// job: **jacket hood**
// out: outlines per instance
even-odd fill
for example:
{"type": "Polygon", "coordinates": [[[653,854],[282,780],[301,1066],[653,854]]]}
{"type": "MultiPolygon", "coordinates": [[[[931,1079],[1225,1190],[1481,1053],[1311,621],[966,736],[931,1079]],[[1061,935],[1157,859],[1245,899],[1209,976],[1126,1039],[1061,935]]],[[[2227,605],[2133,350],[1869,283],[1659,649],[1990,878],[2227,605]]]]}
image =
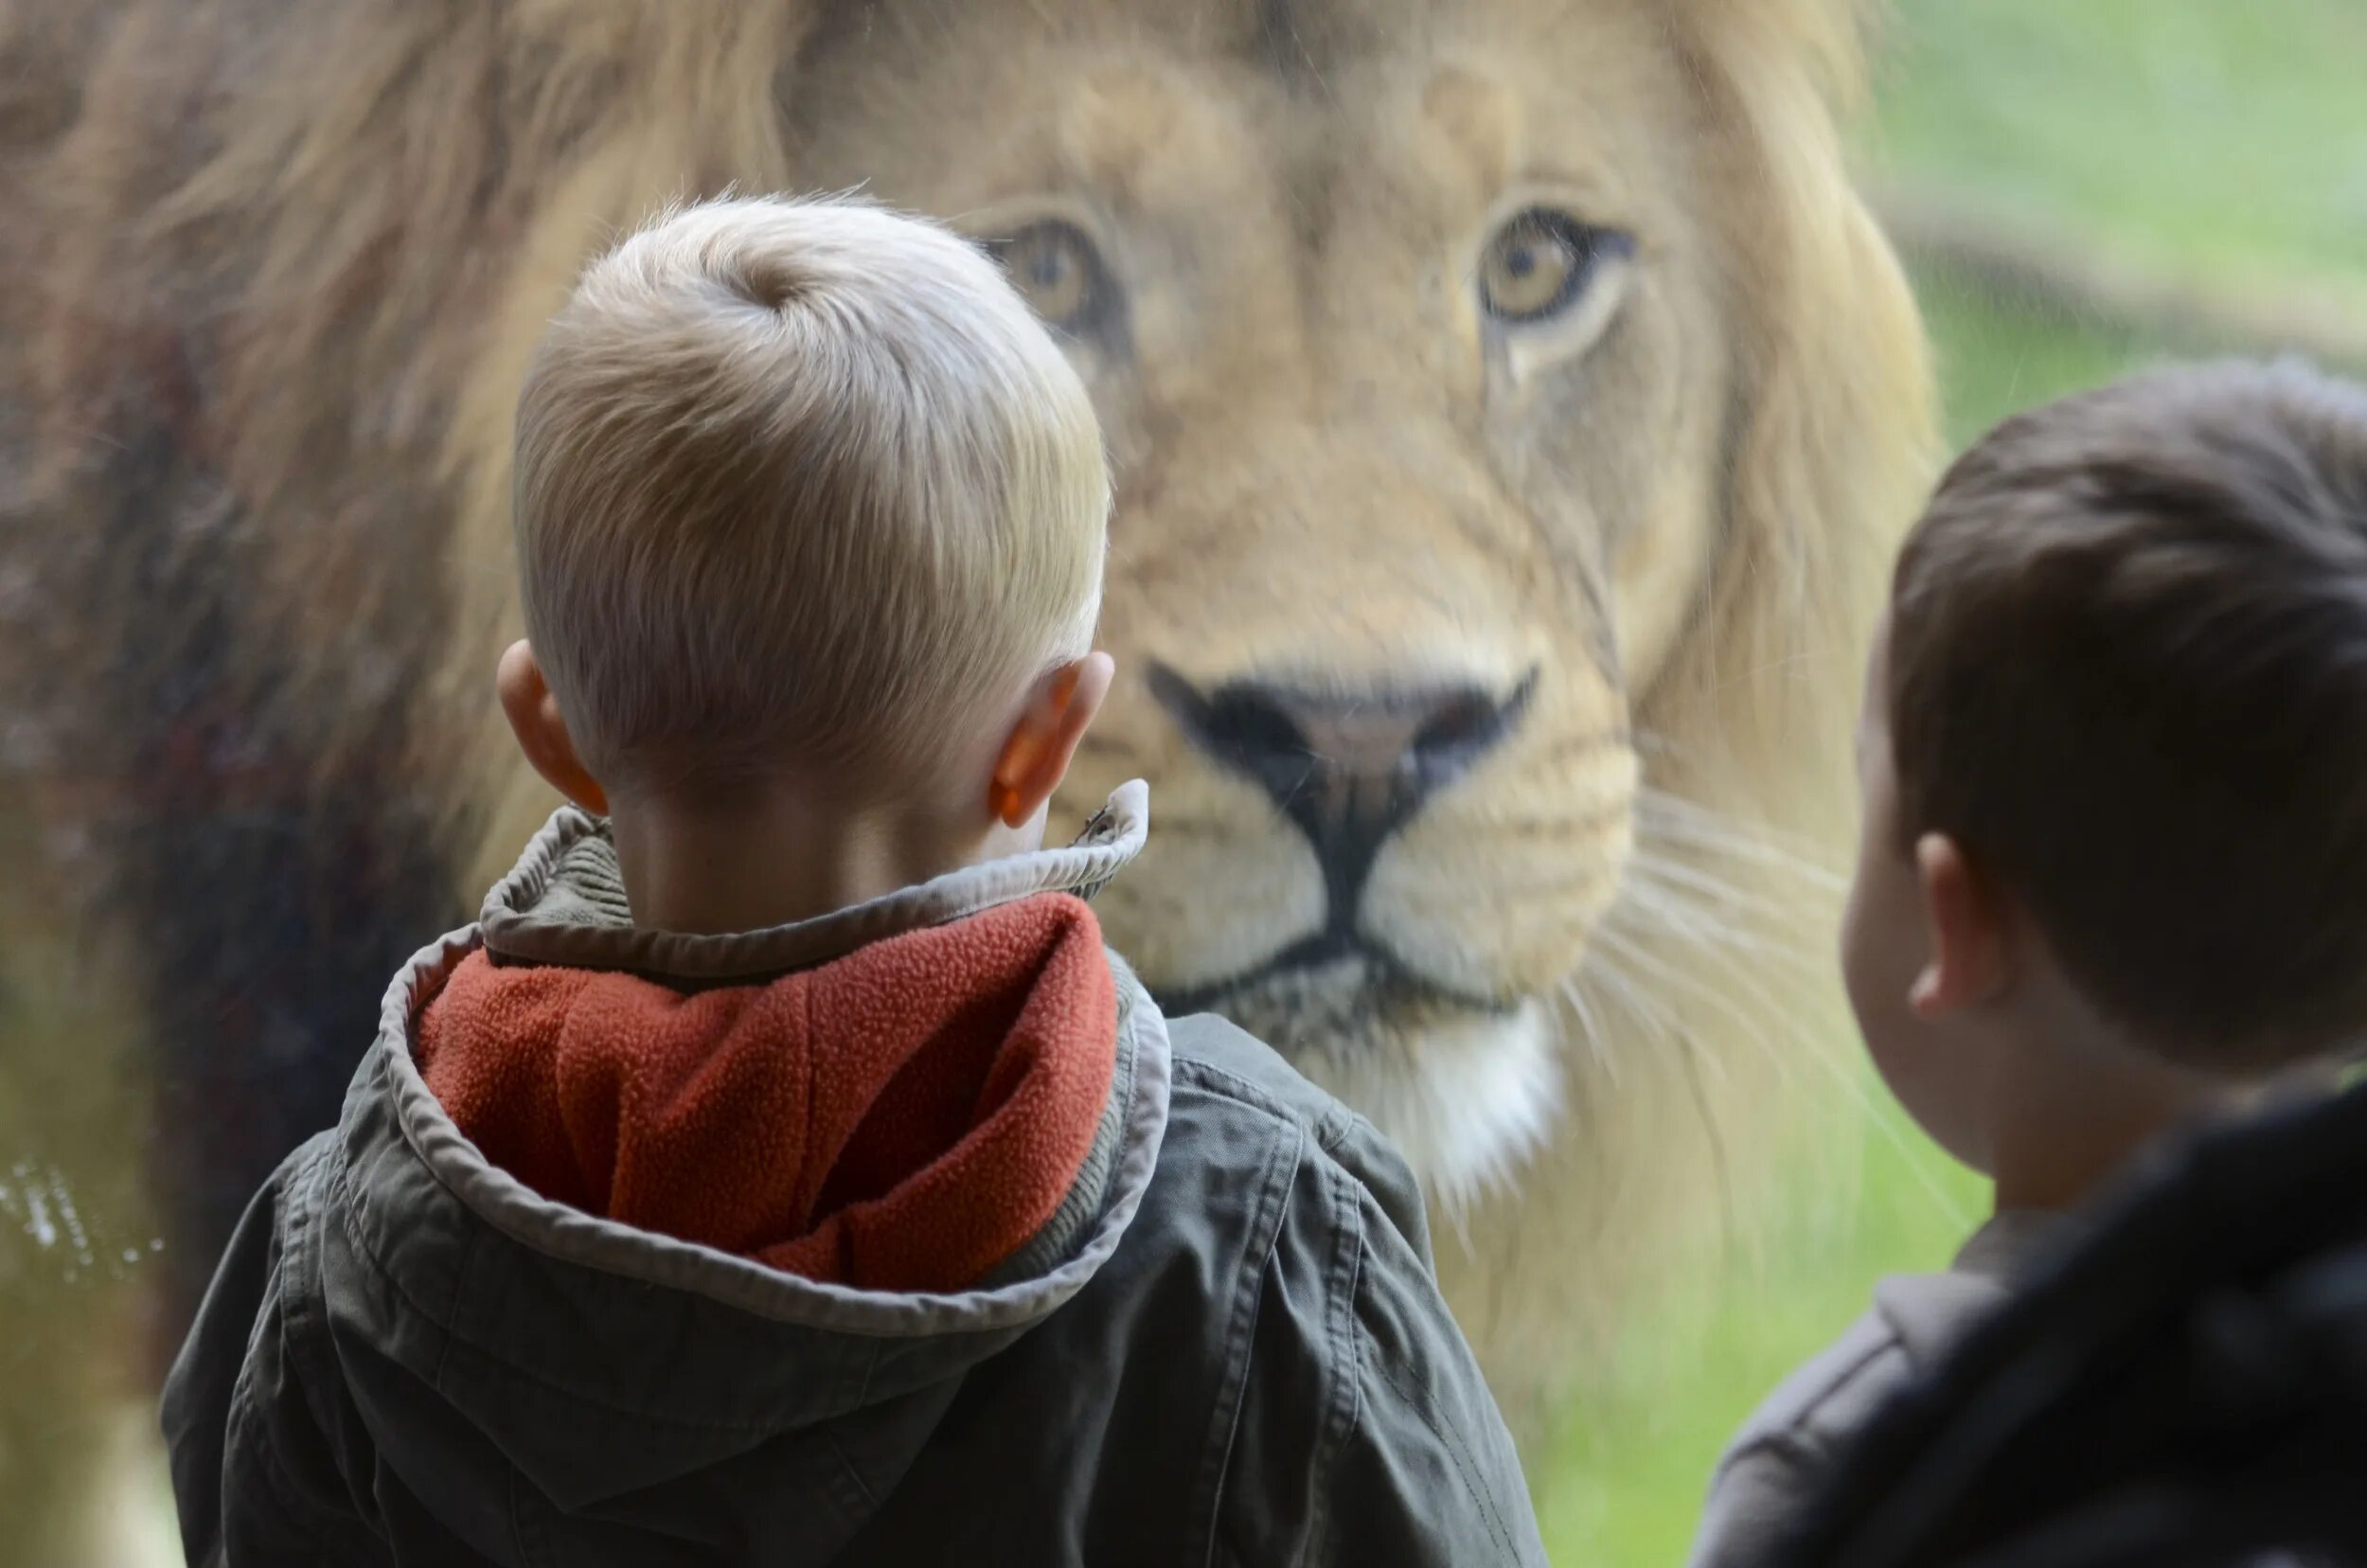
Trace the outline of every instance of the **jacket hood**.
{"type": "Polygon", "coordinates": [[[447,1114],[489,1160],[545,1198],[632,1226],[735,1253],[802,1276],[879,1291],[958,1290],[976,1282],[1051,1224],[1088,1164],[1114,1073],[1115,983],[1091,910],[1071,895],[1045,892],[937,927],[904,933],[771,981],[687,989],[625,971],[497,962],[481,951],[462,960],[417,1024],[414,1057],[447,1114]]]}
{"type": "Polygon", "coordinates": [[[701,1472],[764,1466],[763,1507],[799,1511],[818,1541],[855,1529],[925,1441],[963,1379],[1075,1295],[1114,1252],[1150,1181],[1166,1118],[1169,1052],[1159,1012],[1078,905],[1138,852],[1147,831],[1147,791],[1123,787],[1074,845],[973,867],[809,922],[722,937],[635,931],[626,919],[605,825],[571,809],[558,812],[488,900],[482,920],[418,954],[389,987],[377,1039],[349,1095],[331,1153],[350,1202],[329,1252],[329,1326],[374,1447],[403,1473],[441,1477],[438,1517],[501,1519],[501,1462],[481,1466],[488,1495],[471,1497],[457,1452],[495,1454],[564,1510],[727,1545],[731,1524],[695,1517],[701,1472]],[[933,1008],[915,978],[952,965],[968,976],[972,1010],[933,1008]],[[860,1064],[843,1094],[814,1077],[814,1064],[860,1041],[860,1064]],[[713,1153],[742,1138],[765,1152],[735,1182],[717,1172],[713,1153]],[[560,1048],[506,1055],[523,1022],[560,1048]],[[704,1082],[685,1065],[721,1047],[724,1077],[704,1082]],[[508,1125],[487,1106],[536,1107],[508,1125]]]}

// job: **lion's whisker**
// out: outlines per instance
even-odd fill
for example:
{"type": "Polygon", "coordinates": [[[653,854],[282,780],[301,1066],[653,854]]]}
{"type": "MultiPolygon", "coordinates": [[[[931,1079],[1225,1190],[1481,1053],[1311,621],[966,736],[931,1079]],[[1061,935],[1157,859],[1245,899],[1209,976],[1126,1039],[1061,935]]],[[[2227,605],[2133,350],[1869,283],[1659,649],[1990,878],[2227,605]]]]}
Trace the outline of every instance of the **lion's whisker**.
{"type": "Polygon", "coordinates": [[[1453,1236],[1466,1261],[1476,1260],[1478,1254],[1469,1228],[1471,1192],[1458,1185],[1433,1191],[1432,1211],[1453,1236]]]}
{"type": "Polygon", "coordinates": [[[1577,1015],[1580,1033],[1591,1055],[1602,1069],[1607,1078],[1615,1086],[1619,1080],[1618,1067],[1610,1046],[1611,1037],[1574,977],[1563,981],[1560,988],[1562,994],[1577,1015]]]}
{"type": "MultiPolygon", "coordinates": [[[[1924,1161],[1881,1111],[1881,1107],[1859,1077],[1834,1060],[1828,1049],[1812,1045],[1799,1054],[1847,1093],[1854,1108],[1907,1167],[1918,1185],[1951,1224],[1963,1225],[1967,1217],[1931,1176],[1924,1161]]],[[[1767,1053],[1780,1078],[1789,1086],[1797,1087],[1784,1055],[1771,1049],[1740,1006],[1672,966],[1658,961],[1613,933],[1611,940],[1628,961],[1652,971],[1660,981],[1688,992],[1743,1025],[1743,1035],[1767,1053]]],[[[1762,1003],[1782,1010],[1774,998],[1749,976],[1740,976],[1762,1003]]]]}
{"type": "Polygon", "coordinates": [[[1785,906],[1771,892],[1754,889],[1722,877],[1713,871],[1664,853],[1646,840],[1636,846],[1625,869],[1628,875],[1700,897],[1712,902],[1721,914],[1731,909],[1781,913],[1785,906]]]}
{"type": "Polygon", "coordinates": [[[1698,888],[1658,881],[1653,868],[1631,865],[1623,881],[1621,904],[1615,907],[1629,918],[1642,917],[1676,932],[1723,947],[1767,950],[1805,957],[1813,951],[1799,935],[1801,908],[1750,896],[1720,901],[1698,888]]]}
{"type": "Polygon", "coordinates": [[[1713,825],[1670,819],[1650,820],[1640,811],[1639,820],[1646,836],[1656,837],[1701,853],[1724,857],[1751,865],[1778,871],[1816,888],[1837,894],[1846,887],[1846,877],[1840,871],[1785,848],[1772,838],[1748,834],[1727,825],[1713,825]]]}
{"type": "Polygon", "coordinates": [[[1664,929],[1666,934],[1735,953],[1767,957],[1812,973],[1823,973],[1828,959],[1820,946],[1802,939],[1798,906],[1646,848],[1635,853],[1623,871],[1623,898],[1610,915],[1612,924],[1623,918],[1664,929]]]}
{"type": "MultiPolygon", "coordinates": [[[[1598,929],[1594,935],[1611,956],[1642,972],[1646,978],[1680,989],[1722,1011],[1764,1048],[1766,1042],[1758,1038],[1762,1021],[1752,1018],[1736,1002],[1708,988],[1678,967],[1649,951],[1646,944],[1608,926],[1598,929]]],[[[1770,1052],[1770,1059],[1781,1077],[1789,1078],[1789,1061],[1781,1053],[1770,1052]]]]}
{"type": "Polygon", "coordinates": [[[1615,929],[1626,923],[1639,936],[1670,935],[1698,947],[1778,964],[1803,978],[1818,979],[1828,973],[1829,960],[1821,951],[1813,951],[1769,915],[1770,929],[1763,932],[1749,930],[1713,911],[1687,908],[1674,900],[1661,901],[1648,890],[1630,889],[1631,897],[1605,923],[1615,929]]]}
{"type": "Polygon", "coordinates": [[[1693,828],[1716,840],[1753,849],[1792,845],[1800,857],[1815,862],[1824,852],[1815,840],[1763,821],[1737,816],[1685,795],[1646,784],[1637,791],[1637,810],[1647,822],[1693,828]]]}

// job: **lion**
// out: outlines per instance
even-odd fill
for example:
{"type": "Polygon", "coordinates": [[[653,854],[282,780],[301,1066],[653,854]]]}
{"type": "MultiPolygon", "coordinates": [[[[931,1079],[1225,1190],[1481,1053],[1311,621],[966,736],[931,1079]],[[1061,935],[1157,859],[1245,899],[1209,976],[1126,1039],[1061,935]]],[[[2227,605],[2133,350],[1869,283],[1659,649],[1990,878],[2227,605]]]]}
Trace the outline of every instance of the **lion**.
{"type": "MultiPolygon", "coordinates": [[[[1767,1090],[1835,1017],[1821,945],[1848,806],[1846,723],[1883,574],[1934,455],[1928,354],[1903,272],[1850,181],[1837,125],[1861,95],[1868,18],[1858,0],[748,0],[729,7],[597,0],[81,0],[7,12],[10,294],[0,440],[0,687],[9,802],[40,853],[8,891],[25,909],[75,912],[155,1080],[160,1199],[185,1305],[246,1193],[298,1137],[329,1122],[385,975],[417,944],[457,921],[552,802],[501,745],[487,691],[494,651],[518,626],[507,556],[508,414],[537,331],[595,248],[664,201],[728,189],[851,190],[943,217],[1001,258],[1094,389],[1118,485],[1104,630],[1121,682],[1057,810],[1072,820],[1129,776],[1152,782],[1151,847],[1100,900],[1108,932],[1168,1007],[1227,1012],[1392,1134],[1430,1184],[1449,1292],[1509,1407],[1556,1385],[1633,1283],[1628,1260],[1753,1184],[1736,1171],[1789,1097],[1767,1090]]],[[[52,1022],[92,1075],[121,1055],[52,1022]]]]}

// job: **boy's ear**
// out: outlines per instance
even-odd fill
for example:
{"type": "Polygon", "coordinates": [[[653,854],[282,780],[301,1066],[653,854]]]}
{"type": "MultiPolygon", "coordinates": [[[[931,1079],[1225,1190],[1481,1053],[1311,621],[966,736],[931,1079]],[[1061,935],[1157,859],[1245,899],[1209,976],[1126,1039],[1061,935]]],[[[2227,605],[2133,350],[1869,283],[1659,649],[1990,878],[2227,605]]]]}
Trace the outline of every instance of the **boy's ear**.
{"type": "Polygon", "coordinates": [[[1942,833],[1926,833],[1914,845],[1917,876],[1930,938],[1930,958],[1910,988],[1909,1001],[1917,1016],[1929,1020],[1992,999],[2008,982],[2010,962],[2004,909],[1994,889],[1953,839],[1942,833]]]}
{"type": "Polygon", "coordinates": [[[555,700],[528,643],[521,639],[505,651],[497,668],[496,687],[500,704],[526,758],[538,774],[573,803],[595,815],[607,815],[609,808],[604,790],[581,762],[555,700]]]}
{"type": "Polygon", "coordinates": [[[988,809],[1003,825],[1018,829],[1035,817],[1065,776],[1077,744],[1099,711],[1114,675],[1114,660],[1106,652],[1095,651],[1056,671],[1040,684],[1009,733],[995,762],[988,787],[988,809]]]}

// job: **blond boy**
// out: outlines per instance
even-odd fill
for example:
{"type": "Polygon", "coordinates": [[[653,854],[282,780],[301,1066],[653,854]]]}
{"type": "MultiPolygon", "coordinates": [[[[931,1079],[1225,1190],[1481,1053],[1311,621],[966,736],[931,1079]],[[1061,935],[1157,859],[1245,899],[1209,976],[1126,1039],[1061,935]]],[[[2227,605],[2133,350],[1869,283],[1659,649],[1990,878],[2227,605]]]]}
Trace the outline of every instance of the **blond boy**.
{"type": "Polygon", "coordinates": [[[551,328],[525,383],[517,423],[516,530],[527,637],[501,659],[497,691],[527,760],[574,805],[558,812],[470,928],[424,950],[397,976],[339,1126],[293,1155],[249,1211],[167,1390],[166,1421],[192,1561],[395,1563],[1540,1561],[1504,1429],[1433,1284],[1419,1197],[1397,1156],[1256,1042],[1209,1017],[1168,1021],[1102,941],[1085,899],[1142,847],[1147,793],[1125,786],[1068,848],[1041,847],[1048,801],[1112,683],[1112,660],[1092,650],[1110,495],[1097,428],[1082,384],[985,255],[934,225],[850,202],[733,201],[672,212],[595,262],[551,328]]]}

